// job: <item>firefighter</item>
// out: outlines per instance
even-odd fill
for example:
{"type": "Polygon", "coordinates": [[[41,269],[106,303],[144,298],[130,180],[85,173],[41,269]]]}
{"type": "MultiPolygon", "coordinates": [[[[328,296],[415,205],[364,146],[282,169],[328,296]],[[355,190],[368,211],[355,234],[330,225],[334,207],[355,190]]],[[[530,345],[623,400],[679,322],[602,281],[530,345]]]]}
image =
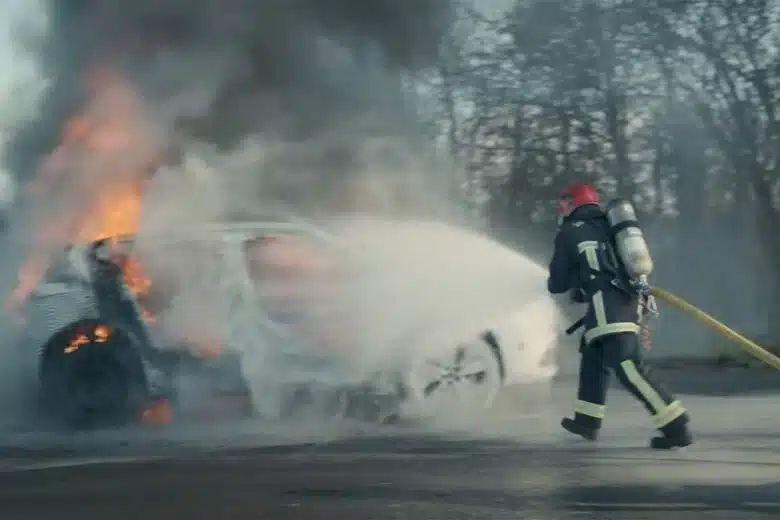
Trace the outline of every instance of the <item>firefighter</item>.
{"type": "Polygon", "coordinates": [[[568,431],[593,442],[597,439],[605,412],[609,380],[613,371],[619,380],[647,409],[661,435],[651,439],[650,446],[655,449],[671,449],[689,445],[693,442],[688,427],[689,417],[682,405],[651,376],[648,365],[642,358],[639,338],[642,307],[639,292],[634,285],[615,238],[616,233],[601,206],[599,196],[592,185],[576,184],[565,190],[558,201],[559,227],[549,268],[548,289],[551,294],[569,294],[574,302],[587,304],[587,312],[579,323],[584,329],[580,344],[581,357],[577,405],[573,418],[564,418],[560,424],[568,431]]]}

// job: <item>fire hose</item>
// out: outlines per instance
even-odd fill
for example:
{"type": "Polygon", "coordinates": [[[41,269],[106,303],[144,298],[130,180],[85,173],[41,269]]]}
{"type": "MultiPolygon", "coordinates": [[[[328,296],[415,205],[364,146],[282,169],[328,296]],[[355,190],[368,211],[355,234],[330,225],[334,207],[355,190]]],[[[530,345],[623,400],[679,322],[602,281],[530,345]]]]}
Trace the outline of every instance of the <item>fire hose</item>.
{"type": "MultiPolygon", "coordinates": [[[[716,332],[735,343],[759,360],[776,369],[780,370],[780,358],[727,326],[702,310],[670,292],[657,287],[651,287],[644,285],[642,303],[645,312],[652,316],[657,316],[657,310],[651,298],[659,299],[689,315],[708,326],[716,332]]],[[[571,335],[584,325],[584,316],[566,330],[566,335],[571,335]]],[[[646,323],[643,323],[643,331],[649,335],[646,323]]],[[[643,342],[649,342],[649,336],[643,336],[643,342]]],[[[649,345],[645,345],[645,349],[649,349],[649,345]]]]}
{"type": "Polygon", "coordinates": [[[714,331],[732,341],[755,357],[761,361],[774,368],[780,370],[780,358],[759,345],[738,333],[700,309],[677,296],[663,289],[653,286],[650,290],[650,294],[656,298],[680,310],[713,329],[714,331]]]}

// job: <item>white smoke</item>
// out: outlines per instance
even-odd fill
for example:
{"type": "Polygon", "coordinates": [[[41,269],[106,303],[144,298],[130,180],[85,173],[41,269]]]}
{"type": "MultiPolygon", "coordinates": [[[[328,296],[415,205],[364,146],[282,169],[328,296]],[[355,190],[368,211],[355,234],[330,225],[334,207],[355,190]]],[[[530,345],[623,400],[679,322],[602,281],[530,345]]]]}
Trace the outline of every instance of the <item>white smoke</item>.
{"type": "Polygon", "coordinates": [[[0,81],[0,99],[3,109],[0,130],[3,144],[19,124],[33,116],[38,101],[47,86],[46,78],[41,74],[38,58],[34,51],[35,42],[47,30],[48,20],[43,0],[7,0],[0,7],[0,64],[4,72],[0,81]]]}
{"type": "MultiPolygon", "coordinates": [[[[561,326],[559,310],[545,292],[546,271],[532,261],[468,229],[445,223],[440,213],[425,206],[425,196],[413,201],[409,180],[423,180],[427,172],[415,170],[414,155],[398,147],[397,155],[407,155],[406,170],[390,173],[369,149],[363,171],[349,185],[354,192],[342,194],[339,204],[319,199],[315,192],[309,200],[322,203],[317,209],[298,208],[309,217],[304,222],[332,235],[335,248],[345,247],[344,264],[360,267],[350,273],[352,281],[332,280],[328,284],[345,284],[327,311],[336,317],[323,328],[339,337],[338,356],[348,351],[342,371],[320,374],[334,384],[368,380],[373,373],[406,364],[411,360],[478,338],[487,329],[496,330],[504,349],[508,383],[527,383],[550,379],[556,370],[552,354],[561,326]]],[[[155,240],[197,236],[203,227],[236,213],[261,219],[280,217],[272,211],[283,207],[265,187],[275,172],[274,155],[302,145],[253,140],[235,152],[219,154],[209,146],[192,146],[179,168],[164,169],[150,184],[145,206],[141,246],[146,262],[161,271],[191,272],[192,280],[163,319],[173,336],[206,335],[232,338],[232,347],[243,351],[246,375],[260,408],[275,409],[274,386],[302,376],[298,367],[282,362],[274,353],[285,349],[281,337],[264,335],[256,309],[226,308],[233,299],[228,295],[244,281],[245,272],[221,271],[219,276],[187,270],[186,263],[208,267],[203,262],[154,249],[155,240]]],[[[289,171],[301,190],[306,190],[301,172],[289,171]]]]}
{"type": "MultiPolygon", "coordinates": [[[[9,139],[20,126],[35,117],[38,102],[45,93],[47,82],[38,65],[38,58],[33,48],[37,38],[46,31],[48,22],[43,0],[9,0],[0,4],[0,67],[4,73],[0,76],[0,150],[5,151],[9,139]]],[[[0,428],[8,423],[15,423],[23,406],[20,391],[20,358],[15,339],[16,326],[4,314],[0,314],[0,329],[4,337],[0,344],[0,353],[4,360],[0,367],[0,412],[4,416],[0,421],[0,428]]],[[[15,246],[17,237],[5,235],[0,253],[0,294],[6,295],[15,281],[19,260],[15,246]]],[[[0,211],[13,221],[14,215],[5,213],[11,211],[20,191],[14,176],[4,168],[0,168],[0,211]]]]}
{"type": "MultiPolygon", "coordinates": [[[[35,115],[37,103],[45,91],[48,82],[39,69],[37,57],[31,48],[37,37],[44,33],[47,27],[47,17],[44,7],[44,0],[10,0],[0,5],[0,67],[3,71],[0,81],[0,136],[0,148],[4,148],[12,133],[35,115]]],[[[15,199],[17,188],[12,175],[4,169],[0,169],[0,210],[8,209],[15,199]]]]}
{"type": "MultiPolygon", "coordinates": [[[[269,350],[283,348],[257,329],[258,318],[248,306],[239,311],[230,308],[228,295],[241,273],[222,271],[218,277],[210,276],[213,263],[207,250],[194,255],[160,246],[158,239],[175,240],[190,236],[204,226],[237,215],[260,218],[271,209],[285,207],[327,229],[363,259],[359,282],[343,295],[340,319],[329,328],[340,329],[350,347],[350,378],[358,380],[369,373],[430,349],[447,348],[476,337],[487,327],[498,326],[507,351],[508,372],[517,383],[550,378],[554,372],[549,353],[558,334],[558,310],[544,292],[544,271],[530,260],[474,233],[445,223],[458,212],[442,189],[440,172],[452,173],[451,165],[433,156],[424,146],[412,146],[408,135],[369,134],[360,130],[386,118],[399,118],[385,107],[357,122],[352,115],[340,126],[298,143],[282,142],[268,135],[248,138],[242,146],[227,152],[174,132],[173,119],[207,112],[219,85],[223,62],[213,57],[165,55],[162,65],[145,71],[144,81],[155,86],[155,95],[138,100],[146,104],[139,118],[148,123],[154,142],[181,147],[183,163],[165,165],[148,184],[140,233],[139,251],[152,274],[163,271],[174,272],[188,280],[166,315],[161,317],[167,335],[179,339],[215,336],[245,353],[245,372],[259,407],[274,407],[274,403],[261,402],[260,397],[273,399],[272,385],[294,373],[295,367],[269,363],[269,350]],[[325,176],[319,169],[330,151],[346,143],[351,159],[341,183],[321,182],[325,176]]],[[[4,105],[19,108],[7,118],[9,128],[34,115],[35,103],[47,85],[29,56],[11,44],[7,70],[20,73],[17,83],[29,97],[4,105]]],[[[39,2],[15,0],[3,5],[9,11],[3,22],[9,27],[45,27],[39,2]]],[[[107,183],[118,182],[114,166],[146,163],[149,151],[146,146],[96,166],[95,175],[105,174],[107,183]]],[[[370,80],[349,77],[355,88],[397,85],[397,80],[374,77],[370,80]]],[[[247,111],[275,104],[260,92],[247,111]]],[[[381,106],[387,93],[376,90],[377,106],[381,106]]],[[[284,127],[284,114],[273,115],[284,127]]],[[[14,31],[3,33],[13,42],[14,31]]],[[[100,186],[95,177],[88,184],[100,186]]]]}

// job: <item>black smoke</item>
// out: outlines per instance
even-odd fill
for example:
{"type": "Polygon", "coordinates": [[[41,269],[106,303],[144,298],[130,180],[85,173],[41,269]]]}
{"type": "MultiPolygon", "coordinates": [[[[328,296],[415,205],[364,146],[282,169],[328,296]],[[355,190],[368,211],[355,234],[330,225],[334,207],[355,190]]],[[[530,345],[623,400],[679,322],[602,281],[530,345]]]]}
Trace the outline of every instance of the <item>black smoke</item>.
{"type": "Polygon", "coordinates": [[[382,95],[389,96],[399,88],[390,73],[423,68],[433,63],[451,6],[447,0],[50,0],[52,24],[41,53],[45,72],[53,84],[36,118],[19,131],[7,148],[6,165],[22,179],[29,178],[41,156],[56,146],[63,126],[84,95],[86,70],[100,60],[125,70],[148,96],[164,99],[206,84],[211,89],[206,109],[176,114],[175,126],[184,132],[219,145],[229,145],[249,134],[271,130],[290,139],[308,139],[359,113],[374,110],[382,95]],[[374,70],[388,71],[387,80],[375,84],[365,80],[374,70]]]}

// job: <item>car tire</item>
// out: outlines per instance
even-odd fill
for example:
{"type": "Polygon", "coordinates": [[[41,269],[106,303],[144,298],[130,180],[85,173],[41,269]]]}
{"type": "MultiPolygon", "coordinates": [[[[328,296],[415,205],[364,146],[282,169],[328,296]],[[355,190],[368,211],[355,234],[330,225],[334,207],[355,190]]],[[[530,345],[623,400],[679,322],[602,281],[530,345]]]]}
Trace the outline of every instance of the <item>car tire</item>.
{"type": "Polygon", "coordinates": [[[471,341],[453,346],[428,349],[418,349],[401,374],[403,397],[397,416],[401,419],[446,419],[455,415],[461,416],[465,413],[482,411],[491,408],[503,386],[504,376],[504,368],[499,348],[494,336],[488,332],[471,341]]]}
{"type": "Polygon", "coordinates": [[[42,355],[39,378],[40,390],[39,394],[41,410],[47,421],[61,427],[72,429],[86,429],[121,426],[133,420],[148,396],[143,370],[133,338],[121,329],[114,329],[109,338],[103,342],[96,342],[92,338],[70,353],[66,348],[77,330],[88,329],[95,325],[85,321],[68,327],[52,338],[42,355]]]}

